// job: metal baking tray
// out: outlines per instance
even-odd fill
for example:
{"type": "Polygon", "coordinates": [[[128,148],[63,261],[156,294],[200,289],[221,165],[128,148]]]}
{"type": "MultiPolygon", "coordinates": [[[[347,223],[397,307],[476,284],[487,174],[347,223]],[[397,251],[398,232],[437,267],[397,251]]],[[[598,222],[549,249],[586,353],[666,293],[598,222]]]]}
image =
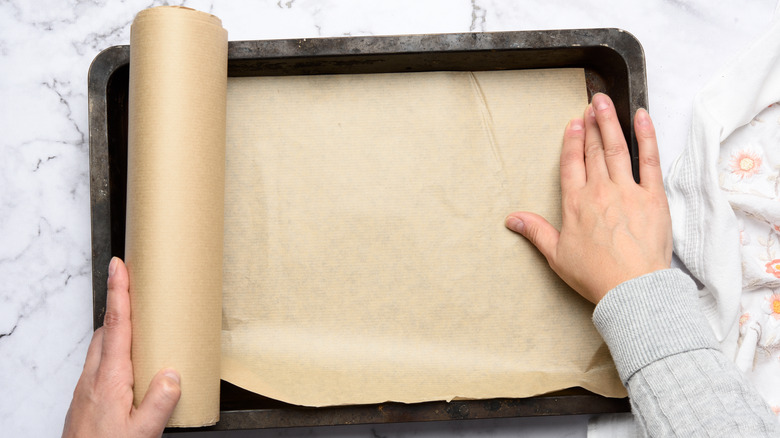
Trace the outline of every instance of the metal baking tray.
{"type": "MultiPolygon", "coordinates": [[[[308,39],[229,42],[228,50],[228,76],[261,76],[443,71],[470,71],[577,67],[584,68],[588,95],[605,91],[613,100],[631,153],[634,176],[637,180],[637,145],[632,126],[632,116],[639,107],[647,108],[647,93],[643,50],[636,38],[620,29],[565,30],[308,39]]],[[[576,388],[530,398],[478,400],[408,404],[395,403],[317,408],[299,407],[263,397],[222,381],[221,418],[217,425],[197,430],[220,430],[496,418],[531,416],[626,412],[630,410],[628,399],[610,399],[576,388]]],[[[124,256],[128,111],[129,46],[115,46],[102,51],[91,64],[88,81],[91,213],[93,275],[93,321],[95,329],[101,326],[105,312],[107,269],[111,256],[124,256]]]]}

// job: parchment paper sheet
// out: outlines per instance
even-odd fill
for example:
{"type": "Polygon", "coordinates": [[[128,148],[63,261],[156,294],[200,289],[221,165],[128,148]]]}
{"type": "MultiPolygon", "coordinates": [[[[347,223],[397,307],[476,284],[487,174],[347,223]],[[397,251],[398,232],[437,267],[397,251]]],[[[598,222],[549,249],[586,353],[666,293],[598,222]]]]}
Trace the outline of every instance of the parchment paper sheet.
{"type": "Polygon", "coordinates": [[[414,402],[457,398],[524,397],[578,385],[608,396],[625,396],[605,345],[590,321],[592,306],[562,283],[531,244],[503,227],[504,216],[518,208],[537,212],[560,224],[559,156],[563,127],[571,117],[580,116],[588,101],[582,69],[553,70],[231,78],[228,83],[228,121],[222,378],[235,384],[270,397],[297,404],[316,406],[393,401],[414,402]]]}
{"type": "Polygon", "coordinates": [[[219,415],[220,342],[222,269],[226,83],[227,79],[227,34],[217,17],[185,8],[162,7],[141,11],[132,25],[129,99],[128,178],[125,258],[129,272],[133,330],[132,345],[136,406],[141,401],[153,376],[163,367],[174,367],[181,373],[182,396],[168,426],[197,426],[217,423],[219,415]]]}
{"type": "Polygon", "coordinates": [[[317,406],[397,401],[410,402],[459,398],[524,397],[578,385],[608,396],[625,396],[607,349],[589,320],[593,307],[562,283],[528,242],[503,227],[504,216],[517,209],[533,210],[560,224],[558,160],[563,128],[570,117],[580,116],[587,100],[582,69],[235,78],[227,79],[226,33],[216,17],[181,8],[156,8],[140,13],[132,27],[131,48],[126,256],[131,283],[136,404],[141,400],[153,374],[170,365],[182,373],[182,398],[169,426],[211,425],[218,420],[219,377],[260,394],[295,404],[317,406]]]}

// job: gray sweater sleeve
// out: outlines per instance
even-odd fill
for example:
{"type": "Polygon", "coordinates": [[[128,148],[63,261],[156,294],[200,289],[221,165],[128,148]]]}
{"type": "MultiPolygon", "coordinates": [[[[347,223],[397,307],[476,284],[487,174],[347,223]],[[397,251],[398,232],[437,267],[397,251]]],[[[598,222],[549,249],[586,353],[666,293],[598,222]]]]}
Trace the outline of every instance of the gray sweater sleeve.
{"type": "Polygon", "coordinates": [[[635,418],[642,433],[654,437],[680,436],[689,437],[780,437],[780,423],[754,388],[739,371],[721,352],[709,325],[699,307],[695,284],[688,276],[675,268],[646,275],[621,284],[607,294],[596,307],[593,317],[594,323],[609,347],[622,381],[628,390],[635,418]]]}

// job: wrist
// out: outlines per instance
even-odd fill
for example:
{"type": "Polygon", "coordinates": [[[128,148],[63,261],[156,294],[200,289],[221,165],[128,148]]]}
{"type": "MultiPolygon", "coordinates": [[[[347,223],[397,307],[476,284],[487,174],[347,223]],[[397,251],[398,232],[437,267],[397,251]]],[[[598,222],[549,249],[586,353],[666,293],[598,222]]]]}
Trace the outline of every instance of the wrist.
{"type": "Polygon", "coordinates": [[[608,345],[624,385],[634,373],[648,364],[671,355],[702,348],[719,348],[707,321],[699,307],[695,284],[687,275],[676,269],[663,269],[622,283],[608,292],[594,310],[593,319],[594,324],[608,345]]]}

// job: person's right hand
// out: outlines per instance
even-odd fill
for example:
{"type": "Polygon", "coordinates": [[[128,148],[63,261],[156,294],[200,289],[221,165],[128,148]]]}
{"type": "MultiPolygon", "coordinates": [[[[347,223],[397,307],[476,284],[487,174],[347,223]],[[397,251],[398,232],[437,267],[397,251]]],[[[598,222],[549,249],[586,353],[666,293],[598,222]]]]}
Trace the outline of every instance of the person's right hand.
{"type": "Polygon", "coordinates": [[[634,119],[634,127],[638,141],[640,184],[633,180],[629,153],[612,101],[605,94],[596,94],[585,112],[584,119],[573,119],[565,130],[560,165],[562,197],[562,227],[560,233],[541,216],[528,212],[516,212],[507,217],[505,226],[530,240],[546,258],[552,269],[570,286],[591,302],[596,303],[611,289],[623,282],[670,266],[672,251],[671,219],[662,180],[659,156],[654,128],[647,112],[643,109],[638,110],[634,119]]]}

